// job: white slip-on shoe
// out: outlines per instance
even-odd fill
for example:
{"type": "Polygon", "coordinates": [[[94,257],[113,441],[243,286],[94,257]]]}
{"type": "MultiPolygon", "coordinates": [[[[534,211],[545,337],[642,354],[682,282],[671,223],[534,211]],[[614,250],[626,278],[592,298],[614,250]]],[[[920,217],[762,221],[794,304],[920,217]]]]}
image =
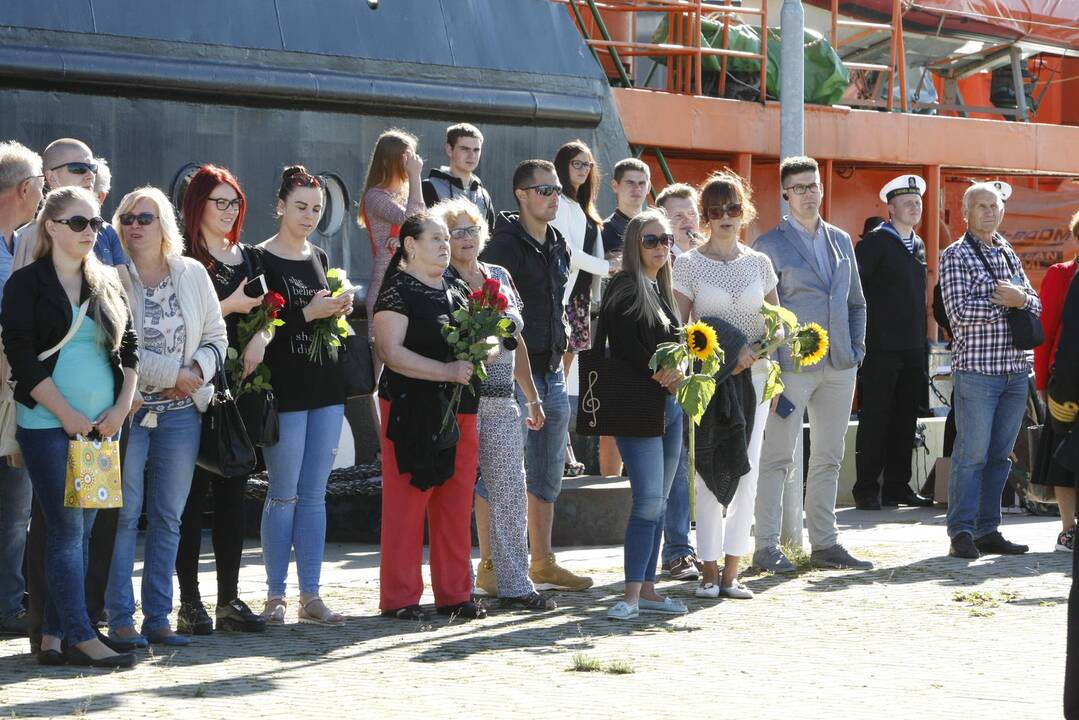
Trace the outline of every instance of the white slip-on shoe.
{"type": "Polygon", "coordinates": [[[681,601],[670,597],[666,597],[661,601],[650,600],[643,598],[639,599],[638,607],[641,612],[649,612],[665,614],[684,614],[688,612],[688,607],[681,601]]]}
{"type": "Polygon", "coordinates": [[[735,599],[752,599],[756,596],[750,589],[736,580],[729,586],[721,587],[720,594],[724,597],[735,599]]]}
{"type": "Polygon", "coordinates": [[[714,599],[720,597],[720,588],[718,584],[710,583],[700,584],[695,590],[694,593],[696,597],[714,599]]]}
{"type": "Polygon", "coordinates": [[[608,610],[607,615],[608,619],[619,620],[625,620],[634,619],[639,616],[639,609],[637,604],[631,605],[624,601],[620,601],[608,610]]]}

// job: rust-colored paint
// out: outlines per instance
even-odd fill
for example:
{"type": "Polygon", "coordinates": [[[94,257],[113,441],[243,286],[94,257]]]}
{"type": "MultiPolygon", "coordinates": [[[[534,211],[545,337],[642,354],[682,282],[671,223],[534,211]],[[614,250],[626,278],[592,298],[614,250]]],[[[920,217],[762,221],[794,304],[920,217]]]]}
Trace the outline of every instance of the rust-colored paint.
{"type": "MultiPolygon", "coordinates": [[[[1079,127],[928,116],[806,105],[805,112],[806,153],[817,158],[880,165],[912,166],[937,165],[949,168],[1001,173],[1074,174],[1079,168],[1079,127]]],[[[702,154],[744,153],[772,158],[779,156],[779,104],[761,104],[716,98],[678,95],[639,89],[613,89],[623,124],[630,143],[702,154]]]]}

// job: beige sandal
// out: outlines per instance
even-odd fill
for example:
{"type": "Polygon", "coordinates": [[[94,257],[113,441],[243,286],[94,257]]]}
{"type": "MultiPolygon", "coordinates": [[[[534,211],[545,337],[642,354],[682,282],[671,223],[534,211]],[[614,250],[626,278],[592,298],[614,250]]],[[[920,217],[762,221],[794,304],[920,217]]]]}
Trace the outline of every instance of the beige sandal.
{"type": "Polygon", "coordinates": [[[305,602],[302,602],[299,612],[299,623],[312,624],[323,626],[340,626],[345,624],[346,618],[341,614],[331,611],[318,595],[305,602]],[[311,610],[314,605],[314,612],[311,610]]]}
{"type": "Polygon", "coordinates": [[[263,612],[259,615],[266,621],[267,625],[284,625],[285,619],[287,605],[286,600],[282,597],[274,597],[266,599],[263,612]]]}

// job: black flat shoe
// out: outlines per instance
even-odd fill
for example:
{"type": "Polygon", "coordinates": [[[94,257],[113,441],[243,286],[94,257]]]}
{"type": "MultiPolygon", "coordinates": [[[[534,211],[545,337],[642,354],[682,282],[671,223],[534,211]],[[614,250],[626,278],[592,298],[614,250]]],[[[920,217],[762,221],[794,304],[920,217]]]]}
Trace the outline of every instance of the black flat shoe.
{"type": "Polygon", "coordinates": [[[413,605],[393,610],[385,610],[381,612],[381,617],[405,620],[425,621],[429,619],[428,614],[418,605],[413,605]]]}
{"type": "Polygon", "coordinates": [[[500,608],[510,610],[520,610],[536,612],[543,612],[556,609],[558,604],[552,599],[534,591],[529,595],[514,597],[499,598],[500,608]]]}
{"type": "Polygon", "coordinates": [[[976,546],[971,534],[967,532],[961,532],[951,539],[949,554],[950,556],[965,559],[978,559],[981,554],[976,546]]]}
{"type": "Polygon", "coordinates": [[[64,665],[68,662],[63,653],[54,649],[40,650],[37,654],[37,660],[38,664],[48,666],[59,666],[64,665]]]}
{"type": "Polygon", "coordinates": [[[111,656],[99,659],[92,658],[88,655],[74,646],[68,646],[65,651],[66,660],[73,665],[106,668],[131,668],[136,662],[134,654],[130,653],[121,653],[111,656]]]}
{"type": "Polygon", "coordinates": [[[482,619],[487,617],[487,612],[485,608],[472,601],[468,601],[460,604],[446,606],[436,607],[436,611],[439,615],[446,616],[455,617],[463,619],[482,619]]]}
{"type": "Polygon", "coordinates": [[[911,507],[930,507],[934,504],[934,500],[930,498],[924,497],[910,490],[906,495],[895,498],[882,498],[881,505],[888,507],[908,506],[911,507]]]}
{"type": "Polygon", "coordinates": [[[859,510],[874,511],[878,511],[882,509],[882,503],[875,499],[869,499],[865,500],[856,500],[856,508],[859,510]]]}
{"type": "Polygon", "coordinates": [[[976,548],[983,554],[1019,555],[1030,551],[1027,545],[1016,544],[1006,540],[999,531],[995,531],[973,541],[976,548]]]}
{"type": "Polygon", "coordinates": [[[111,638],[101,632],[97,632],[97,639],[114,652],[119,653],[128,653],[137,649],[141,646],[133,641],[127,641],[120,638],[111,638]]]}

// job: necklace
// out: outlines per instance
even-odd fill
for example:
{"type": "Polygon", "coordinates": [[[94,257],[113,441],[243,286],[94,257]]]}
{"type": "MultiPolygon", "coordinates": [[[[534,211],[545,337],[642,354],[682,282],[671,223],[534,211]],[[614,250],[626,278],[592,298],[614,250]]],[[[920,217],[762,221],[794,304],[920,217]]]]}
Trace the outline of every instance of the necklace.
{"type": "Polygon", "coordinates": [[[726,263],[732,262],[743,254],[741,244],[736,242],[734,246],[733,254],[728,257],[725,257],[715,252],[709,252],[710,248],[708,244],[697,247],[698,252],[713,260],[726,263]]]}

